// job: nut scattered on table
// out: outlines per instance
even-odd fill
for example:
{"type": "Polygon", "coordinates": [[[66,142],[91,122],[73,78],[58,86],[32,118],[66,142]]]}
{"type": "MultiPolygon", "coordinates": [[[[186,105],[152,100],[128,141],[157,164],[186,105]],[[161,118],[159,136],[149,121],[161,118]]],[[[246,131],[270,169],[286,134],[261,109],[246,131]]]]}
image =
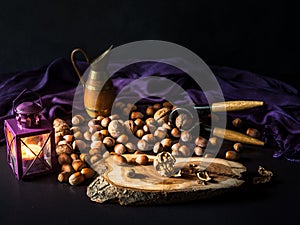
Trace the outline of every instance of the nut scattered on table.
{"type": "MultiPolygon", "coordinates": [[[[115,104],[121,115],[115,114],[106,117],[102,116],[98,116],[95,118],[84,117],[81,115],[74,115],[71,120],[72,124],[68,124],[63,120],[58,118],[53,121],[53,126],[55,130],[55,139],[57,159],[61,169],[58,180],[61,182],[69,182],[68,178],[74,173],[79,172],[85,174],[90,174],[86,168],[92,169],[94,164],[113,154],[115,163],[119,165],[124,165],[128,163],[123,154],[131,154],[144,155],[137,158],[135,162],[139,165],[143,165],[143,160],[139,161],[137,159],[141,159],[149,154],[157,156],[154,163],[159,172],[163,176],[170,176],[173,172],[172,165],[175,161],[175,157],[223,157],[229,160],[238,160],[240,156],[240,152],[243,148],[242,143],[231,143],[231,149],[227,148],[225,153],[221,151],[219,155],[211,154],[208,148],[213,148],[219,144],[224,145],[217,137],[211,136],[203,136],[201,132],[197,134],[188,131],[194,124],[192,118],[187,114],[179,114],[176,119],[175,124],[169,122],[169,115],[172,109],[177,107],[166,101],[161,103],[155,103],[144,108],[130,103],[125,103],[119,102],[115,104]],[[162,160],[167,162],[164,167],[161,166],[162,160]],[[84,166],[78,166],[80,160],[84,166]],[[71,166],[75,160],[74,167],[71,166]],[[160,162],[157,157],[160,157],[160,162]]],[[[232,126],[238,131],[242,131],[246,123],[239,118],[232,118],[232,126]]],[[[243,131],[248,135],[254,137],[260,137],[261,133],[255,127],[249,127],[243,131]]],[[[78,175],[78,179],[75,175],[70,179],[76,181],[71,183],[76,186],[80,181],[90,179],[88,175],[82,176],[78,175]]]]}

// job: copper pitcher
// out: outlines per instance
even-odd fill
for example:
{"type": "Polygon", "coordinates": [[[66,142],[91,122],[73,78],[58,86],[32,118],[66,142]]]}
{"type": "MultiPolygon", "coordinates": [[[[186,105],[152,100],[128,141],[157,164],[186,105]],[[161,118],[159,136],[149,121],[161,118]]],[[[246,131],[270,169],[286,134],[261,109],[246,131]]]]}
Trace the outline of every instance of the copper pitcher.
{"type": "Polygon", "coordinates": [[[112,48],[112,46],[91,62],[85,50],[81,48],[77,48],[72,51],[71,56],[71,61],[76,72],[79,77],[80,81],[84,88],[84,106],[87,113],[90,117],[95,118],[100,115],[108,117],[111,113],[111,108],[115,98],[115,89],[106,69],[108,60],[109,53],[112,48]],[[86,83],[84,80],[82,75],[79,70],[74,58],[76,52],[82,53],[86,60],[90,64],[89,68],[84,72],[87,73],[86,83]]]}

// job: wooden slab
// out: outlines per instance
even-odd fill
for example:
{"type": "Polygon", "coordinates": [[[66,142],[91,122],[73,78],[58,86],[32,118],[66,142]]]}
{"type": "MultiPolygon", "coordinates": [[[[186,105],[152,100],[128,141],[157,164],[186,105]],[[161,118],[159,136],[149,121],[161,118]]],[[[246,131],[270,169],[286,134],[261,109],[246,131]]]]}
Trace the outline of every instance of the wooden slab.
{"type": "MultiPolygon", "coordinates": [[[[246,171],[246,167],[239,163],[218,158],[204,158],[200,157],[180,158],[176,158],[176,168],[188,167],[193,164],[200,165],[200,168],[206,170],[212,178],[212,182],[207,182],[203,186],[195,174],[187,177],[163,177],[159,175],[153,166],[153,160],[155,156],[149,156],[151,162],[147,165],[139,165],[132,163],[122,166],[116,165],[111,157],[101,161],[96,165],[95,169],[100,175],[87,187],[87,195],[91,200],[99,203],[103,203],[109,201],[116,201],[122,205],[129,205],[164,204],[208,198],[220,194],[229,189],[238,187],[243,184],[242,173],[246,171]],[[135,169],[135,177],[128,177],[128,170],[135,169]]],[[[134,161],[135,154],[124,155],[128,161],[134,161]]]]}

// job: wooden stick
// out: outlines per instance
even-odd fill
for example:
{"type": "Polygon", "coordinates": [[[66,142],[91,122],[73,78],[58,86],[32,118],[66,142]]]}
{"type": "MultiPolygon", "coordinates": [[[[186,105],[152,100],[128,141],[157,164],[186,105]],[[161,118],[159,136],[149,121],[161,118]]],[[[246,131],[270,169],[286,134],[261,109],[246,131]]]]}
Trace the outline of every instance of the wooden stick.
{"type": "Polygon", "coordinates": [[[228,140],[243,143],[247,144],[251,144],[255,145],[264,146],[265,143],[262,141],[244,134],[234,131],[221,128],[213,128],[212,132],[213,136],[215,136],[228,140]]]}
{"type": "Polygon", "coordinates": [[[263,106],[264,102],[262,101],[246,101],[240,100],[242,101],[229,101],[213,103],[211,107],[211,110],[214,112],[235,111],[242,110],[256,107],[261,106],[263,106]]]}

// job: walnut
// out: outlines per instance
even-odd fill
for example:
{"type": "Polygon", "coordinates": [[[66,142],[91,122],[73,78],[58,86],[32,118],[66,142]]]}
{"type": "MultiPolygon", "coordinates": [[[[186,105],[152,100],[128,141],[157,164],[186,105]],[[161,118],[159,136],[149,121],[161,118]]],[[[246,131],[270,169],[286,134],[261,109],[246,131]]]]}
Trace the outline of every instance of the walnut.
{"type": "Polygon", "coordinates": [[[164,177],[170,177],[174,174],[175,170],[175,166],[174,166],[176,161],[175,157],[170,153],[165,151],[162,152],[157,154],[157,155],[153,162],[154,167],[159,174],[164,177]]]}
{"type": "Polygon", "coordinates": [[[191,116],[185,113],[181,113],[183,114],[179,114],[176,118],[175,123],[176,127],[180,130],[188,130],[192,127],[193,123],[193,120],[191,116]]]}
{"type": "Polygon", "coordinates": [[[116,138],[122,134],[124,133],[124,129],[123,122],[120,120],[113,120],[109,123],[108,127],[108,131],[112,137],[116,138]]]}

